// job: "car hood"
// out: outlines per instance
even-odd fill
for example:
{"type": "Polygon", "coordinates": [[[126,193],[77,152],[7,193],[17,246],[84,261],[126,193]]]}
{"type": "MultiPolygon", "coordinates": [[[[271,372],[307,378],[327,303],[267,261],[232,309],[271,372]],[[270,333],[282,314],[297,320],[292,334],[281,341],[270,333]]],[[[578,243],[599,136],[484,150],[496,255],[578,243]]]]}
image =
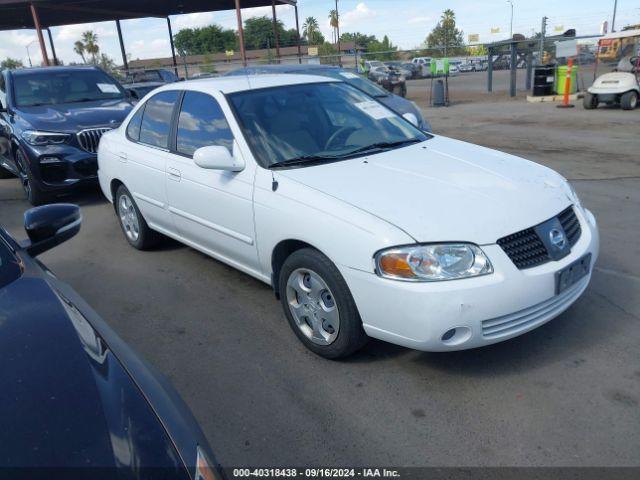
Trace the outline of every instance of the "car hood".
{"type": "Polygon", "coordinates": [[[41,278],[26,275],[0,290],[0,377],[2,381],[0,392],[0,409],[3,413],[3,425],[0,431],[0,465],[11,467],[108,467],[130,468],[151,467],[182,468],[163,427],[138,388],[105,343],[74,305],[41,278]]]}
{"type": "Polygon", "coordinates": [[[443,137],[436,136],[426,142],[370,156],[317,166],[279,171],[283,176],[334,197],[395,225],[419,242],[448,241],[466,241],[481,245],[495,243],[499,238],[543,222],[562,211],[571,202],[565,180],[560,175],[545,167],[508,154],[443,137]]]}
{"type": "Polygon", "coordinates": [[[115,128],[123,121],[133,107],[129,101],[121,100],[108,100],[89,102],[40,106],[34,107],[19,107],[17,114],[34,129],[46,131],[51,131],[73,133],[83,129],[103,126],[115,128]]]}

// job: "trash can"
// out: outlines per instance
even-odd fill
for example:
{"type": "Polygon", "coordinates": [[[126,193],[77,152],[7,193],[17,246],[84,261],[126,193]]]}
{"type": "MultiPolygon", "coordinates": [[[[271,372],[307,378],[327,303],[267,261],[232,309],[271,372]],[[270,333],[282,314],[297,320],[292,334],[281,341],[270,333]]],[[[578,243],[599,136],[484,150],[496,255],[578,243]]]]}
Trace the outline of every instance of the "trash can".
{"type": "Polygon", "coordinates": [[[445,95],[445,89],[443,80],[439,79],[435,83],[433,90],[433,96],[432,105],[435,107],[446,106],[445,95]]]}
{"type": "MultiPolygon", "coordinates": [[[[566,75],[568,66],[557,66],[555,74],[555,87],[554,89],[558,95],[563,95],[565,92],[566,75]]],[[[569,93],[572,94],[577,92],[577,75],[579,66],[573,64],[571,74],[571,81],[569,93]]]]}
{"type": "Polygon", "coordinates": [[[534,73],[533,96],[547,96],[553,94],[554,84],[554,67],[549,65],[535,67],[534,73]]]}

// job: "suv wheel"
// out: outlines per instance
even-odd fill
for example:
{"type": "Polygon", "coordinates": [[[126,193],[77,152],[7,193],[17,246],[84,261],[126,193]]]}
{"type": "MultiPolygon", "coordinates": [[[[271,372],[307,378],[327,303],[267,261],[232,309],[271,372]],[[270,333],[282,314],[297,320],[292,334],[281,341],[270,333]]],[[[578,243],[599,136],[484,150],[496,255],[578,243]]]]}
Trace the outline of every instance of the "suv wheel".
{"type": "Polygon", "coordinates": [[[279,287],[281,302],[291,328],[305,346],[318,355],[331,359],[346,357],[362,347],[367,340],[357,308],[346,283],[335,265],[325,256],[316,250],[309,248],[305,248],[295,252],[286,259],[279,274],[279,287]]]}
{"type": "Polygon", "coordinates": [[[19,174],[18,176],[28,201],[34,206],[42,205],[48,203],[52,200],[52,196],[41,189],[33,179],[33,175],[27,160],[21,150],[18,150],[16,154],[16,162],[19,174]]]}
{"type": "Polygon", "coordinates": [[[128,190],[123,184],[117,190],[114,202],[117,216],[121,227],[127,241],[135,248],[141,250],[145,250],[157,245],[161,237],[159,233],[150,229],[134,201],[132,196],[128,190]]]}

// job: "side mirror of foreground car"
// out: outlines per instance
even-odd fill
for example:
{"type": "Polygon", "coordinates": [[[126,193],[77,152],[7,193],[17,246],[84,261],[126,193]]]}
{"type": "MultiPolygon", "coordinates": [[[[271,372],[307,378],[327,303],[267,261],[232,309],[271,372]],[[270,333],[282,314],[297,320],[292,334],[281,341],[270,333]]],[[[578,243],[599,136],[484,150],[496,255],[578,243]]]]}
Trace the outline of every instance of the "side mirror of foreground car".
{"type": "Polygon", "coordinates": [[[237,172],[242,171],[245,167],[245,162],[240,158],[232,156],[228,149],[222,146],[206,146],[195,151],[193,158],[195,163],[202,168],[237,172]]]}
{"type": "Polygon", "coordinates": [[[418,126],[419,124],[418,119],[415,114],[408,112],[402,115],[404,119],[408,121],[415,126],[418,126]]]}
{"type": "Polygon", "coordinates": [[[24,217],[24,224],[26,232],[29,238],[29,242],[24,246],[27,252],[32,256],[38,255],[60,244],[76,235],[80,229],[82,219],[79,206],[71,204],[52,204],[33,208],[25,212],[24,217]]]}

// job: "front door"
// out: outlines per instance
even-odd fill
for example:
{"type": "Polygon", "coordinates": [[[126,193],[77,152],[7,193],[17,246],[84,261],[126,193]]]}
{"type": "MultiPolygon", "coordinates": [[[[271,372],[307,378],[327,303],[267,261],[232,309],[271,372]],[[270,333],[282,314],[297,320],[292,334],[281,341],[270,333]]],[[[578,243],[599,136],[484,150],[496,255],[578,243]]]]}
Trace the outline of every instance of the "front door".
{"type": "Polygon", "coordinates": [[[215,145],[227,147],[234,157],[242,155],[220,103],[211,95],[194,91],[185,91],[177,121],[175,146],[167,161],[166,185],[170,212],[177,230],[186,242],[248,273],[258,273],[258,260],[254,225],[252,193],[256,165],[252,162],[246,162],[246,167],[241,173],[201,168],[193,162],[193,154],[198,148],[215,145]]]}

